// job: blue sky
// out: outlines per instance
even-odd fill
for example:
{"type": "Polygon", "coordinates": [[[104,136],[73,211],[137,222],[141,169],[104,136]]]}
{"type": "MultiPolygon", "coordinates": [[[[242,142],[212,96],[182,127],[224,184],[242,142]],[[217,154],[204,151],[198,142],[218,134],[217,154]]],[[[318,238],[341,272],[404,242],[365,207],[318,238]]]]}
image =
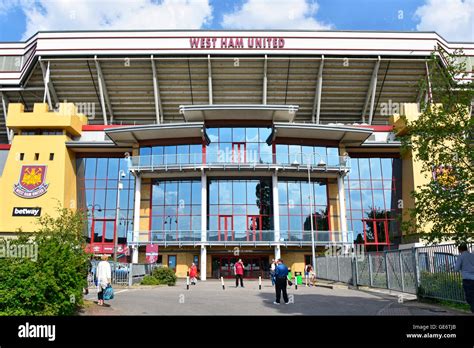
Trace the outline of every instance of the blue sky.
{"type": "Polygon", "coordinates": [[[19,41],[29,37],[39,30],[169,29],[312,29],[422,31],[436,31],[450,41],[473,41],[474,23],[474,0],[241,0],[235,1],[225,0],[55,0],[0,0],[0,41],[19,41]]]}

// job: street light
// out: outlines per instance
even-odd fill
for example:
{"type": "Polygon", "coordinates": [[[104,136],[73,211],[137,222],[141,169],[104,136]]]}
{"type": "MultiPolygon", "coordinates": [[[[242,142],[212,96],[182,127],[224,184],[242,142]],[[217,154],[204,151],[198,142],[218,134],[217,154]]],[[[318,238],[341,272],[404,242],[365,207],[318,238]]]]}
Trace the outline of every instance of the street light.
{"type": "MultiPolygon", "coordinates": [[[[316,272],[316,266],[315,243],[314,233],[313,216],[313,189],[311,186],[311,175],[310,177],[311,169],[311,158],[308,154],[302,153],[301,155],[304,157],[309,157],[307,161],[308,181],[309,188],[310,194],[309,192],[310,206],[310,228],[311,232],[312,254],[312,263],[313,271],[316,272]]],[[[327,164],[323,161],[322,156],[317,153],[316,154],[321,158],[317,165],[319,167],[323,167],[327,164]]],[[[295,166],[299,166],[298,160],[297,162],[296,158],[292,165],[295,166]]]]}
{"type": "MultiPolygon", "coordinates": [[[[116,211],[115,227],[114,240],[114,266],[115,268],[117,263],[118,241],[118,228],[119,224],[120,204],[120,192],[123,188],[123,184],[122,181],[126,176],[126,175],[125,171],[121,170],[120,169],[119,174],[117,190],[116,211]]],[[[114,274],[115,275],[116,271],[114,274]]]]}

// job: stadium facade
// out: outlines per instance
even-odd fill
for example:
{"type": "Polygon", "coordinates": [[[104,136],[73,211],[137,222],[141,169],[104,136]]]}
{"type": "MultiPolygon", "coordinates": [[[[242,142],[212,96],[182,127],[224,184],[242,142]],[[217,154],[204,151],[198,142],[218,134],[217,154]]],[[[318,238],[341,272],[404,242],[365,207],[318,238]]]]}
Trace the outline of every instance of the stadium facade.
{"type": "Polygon", "coordinates": [[[116,242],[119,258],[133,262],[156,261],[175,269],[183,277],[192,261],[199,265],[202,279],[230,275],[235,258],[243,258],[248,278],[260,276],[274,257],[281,257],[296,271],[302,271],[305,263],[311,263],[313,242],[319,252],[330,244],[346,248],[358,244],[369,250],[383,250],[416,240],[401,233],[400,223],[405,217],[406,209],[413,205],[409,192],[425,180],[410,153],[402,153],[393,126],[418,116],[420,100],[431,97],[429,88],[421,90],[419,82],[429,75],[427,60],[437,47],[450,53],[463,48],[470,65],[474,56],[474,43],[449,43],[433,32],[239,31],[82,31],[73,32],[40,32],[25,42],[0,43],[0,91],[2,101],[0,127],[0,236],[11,237],[36,229],[39,216],[54,215],[58,206],[84,210],[87,216],[86,231],[89,250],[96,254],[113,253],[116,242]]]}

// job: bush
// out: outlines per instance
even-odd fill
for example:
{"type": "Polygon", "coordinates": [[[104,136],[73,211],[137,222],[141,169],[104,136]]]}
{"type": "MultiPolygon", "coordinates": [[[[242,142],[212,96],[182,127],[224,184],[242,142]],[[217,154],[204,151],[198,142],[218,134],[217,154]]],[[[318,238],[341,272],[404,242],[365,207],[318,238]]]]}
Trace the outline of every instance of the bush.
{"type": "Polygon", "coordinates": [[[142,279],[142,280],[140,284],[143,285],[159,285],[159,283],[158,279],[153,276],[147,275],[142,279]]]}
{"type": "Polygon", "coordinates": [[[177,278],[173,270],[169,268],[165,267],[158,267],[160,268],[155,268],[152,273],[152,276],[156,278],[157,279],[159,284],[174,286],[176,283],[177,278]]]}
{"type": "Polygon", "coordinates": [[[71,211],[67,209],[59,209],[57,218],[46,216],[39,219],[39,231],[31,234],[22,234],[18,239],[6,241],[0,240],[5,248],[8,244],[9,249],[22,248],[28,246],[36,257],[32,258],[6,257],[0,259],[0,315],[73,315],[83,302],[83,288],[87,286],[87,276],[88,256],[85,252],[85,239],[83,233],[83,224],[84,218],[82,213],[71,211]]]}

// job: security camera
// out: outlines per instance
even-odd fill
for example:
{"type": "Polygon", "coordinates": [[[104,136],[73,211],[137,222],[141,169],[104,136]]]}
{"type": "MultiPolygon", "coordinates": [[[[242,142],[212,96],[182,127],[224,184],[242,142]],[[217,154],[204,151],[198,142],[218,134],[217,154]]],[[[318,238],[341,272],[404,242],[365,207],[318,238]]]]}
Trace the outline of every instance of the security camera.
{"type": "Polygon", "coordinates": [[[121,174],[121,178],[125,178],[126,177],[126,173],[123,171],[122,170],[120,176],[121,174]]]}

